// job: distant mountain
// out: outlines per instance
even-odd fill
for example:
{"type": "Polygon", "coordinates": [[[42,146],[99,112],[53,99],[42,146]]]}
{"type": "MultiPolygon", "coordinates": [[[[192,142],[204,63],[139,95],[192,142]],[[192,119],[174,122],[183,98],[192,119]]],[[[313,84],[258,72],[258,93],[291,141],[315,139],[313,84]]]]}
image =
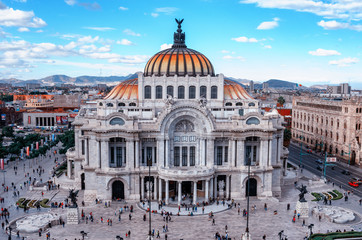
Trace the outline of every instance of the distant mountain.
{"type": "Polygon", "coordinates": [[[297,87],[297,83],[295,83],[287,81],[275,79],[271,79],[267,81],[266,80],[266,84],[267,82],[270,88],[280,88],[295,89],[297,87]]]}
{"type": "Polygon", "coordinates": [[[0,83],[9,83],[15,86],[24,86],[28,83],[38,83],[44,86],[59,86],[62,84],[71,84],[83,86],[89,85],[106,84],[113,85],[117,84],[121,81],[137,77],[137,73],[133,73],[135,74],[130,74],[126,76],[110,76],[106,77],[92,76],[81,76],[73,78],[65,75],[54,75],[39,79],[25,80],[13,79],[15,78],[9,79],[4,79],[0,80],[0,83]]]}
{"type": "Polygon", "coordinates": [[[327,89],[327,86],[329,85],[314,85],[310,86],[310,88],[321,89],[319,90],[327,89]]]}

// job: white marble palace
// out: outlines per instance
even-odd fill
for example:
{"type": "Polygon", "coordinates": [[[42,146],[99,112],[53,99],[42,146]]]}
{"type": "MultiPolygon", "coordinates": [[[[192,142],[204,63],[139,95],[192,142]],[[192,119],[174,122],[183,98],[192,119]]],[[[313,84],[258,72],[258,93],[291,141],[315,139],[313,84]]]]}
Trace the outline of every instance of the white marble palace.
{"type": "Polygon", "coordinates": [[[76,144],[74,149],[67,152],[68,182],[77,188],[85,190],[85,201],[93,201],[97,198],[105,200],[125,199],[130,200],[142,200],[150,196],[155,200],[180,203],[183,196],[188,196],[195,203],[213,198],[244,199],[249,189],[249,194],[260,198],[271,197],[280,197],[284,155],[283,150],[283,118],[275,111],[262,114],[258,100],[253,99],[238,82],[227,79],[221,74],[215,74],[213,66],[207,57],[199,52],[186,47],[185,36],[178,20],[178,28],[174,35],[174,45],[170,48],[156,53],[147,63],[143,73],[139,73],[137,78],[121,82],[102,100],[98,100],[95,106],[84,105],[74,123],[76,144]],[[251,161],[251,175],[248,186],[248,161],[251,161]]]}

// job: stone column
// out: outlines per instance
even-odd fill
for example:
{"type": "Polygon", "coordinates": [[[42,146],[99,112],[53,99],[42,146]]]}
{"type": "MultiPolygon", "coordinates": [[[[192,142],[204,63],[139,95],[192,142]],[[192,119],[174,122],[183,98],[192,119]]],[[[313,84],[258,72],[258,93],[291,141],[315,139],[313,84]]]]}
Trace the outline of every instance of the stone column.
{"type": "Polygon", "coordinates": [[[218,198],[217,197],[217,176],[215,176],[214,179],[214,199],[218,198]]]}
{"type": "Polygon", "coordinates": [[[272,141],[270,138],[268,141],[269,150],[268,148],[268,157],[267,166],[271,166],[272,152],[272,141]]]}
{"type": "Polygon", "coordinates": [[[101,162],[102,162],[104,163],[100,165],[103,165],[103,168],[109,166],[109,150],[108,139],[106,139],[101,141],[101,162]]]}
{"type": "Polygon", "coordinates": [[[67,174],[69,179],[73,178],[72,177],[72,160],[68,159],[67,164],[67,174]]]}
{"type": "Polygon", "coordinates": [[[214,178],[211,178],[210,181],[210,195],[213,199],[214,195],[214,185],[213,187],[214,182],[214,178]]]}
{"type": "Polygon", "coordinates": [[[265,153],[264,152],[264,146],[265,144],[263,139],[262,138],[260,142],[259,157],[259,166],[261,167],[264,165],[263,161],[265,153]]]}
{"type": "Polygon", "coordinates": [[[245,148],[245,140],[243,139],[237,141],[237,151],[236,162],[236,166],[243,166],[245,162],[245,156],[244,152],[245,148]]]}
{"type": "Polygon", "coordinates": [[[209,180],[205,180],[205,198],[207,202],[209,198],[209,180]]]}
{"type": "Polygon", "coordinates": [[[139,140],[136,140],[135,143],[135,167],[138,168],[139,166],[139,160],[140,162],[139,153],[140,149],[139,148],[139,140]]]}
{"type": "Polygon", "coordinates": [[[85,138],[85,165],[88,166],[89,164],[89,139],[87,138],[85,138]]]}
{"type": "Polygon", "coordinates": [[[200,164],[201,166],[205,166],[206,165],[205,156],[205,140],[206,139],[202,138],[200,140],[200,164]]]}
{"type": "Polygon", "coordinates": [[[169,141],[170,140],[166,139],[166,150],[165,163],[165,167],[168,168],[169,166],[169,162],[170,160],[169,155],[170,157],[169,145],[169,141]]]}
{"type": "Polygon", "coordinates": [[[181,197],[182,185],[182,181],[178,181],[178,203],[179,207],[181,204],[181,197]]]}
{"type": "Polygon", "coordinates": [[[157,177],[154,177],[154,186],[153,184],[154,190],[153,199],[156,200],[157,200],[157,192],[158,194],[157,188],[158,184],[157,186],[157,177]]]}
{"type": "Polygon", "coordinates": [[[159,190],[158,188],[159,192],[159,201],[162,201],[162,180],[163,179],[159,178],[159,190]]]}
{"type": "Polygon", "coordinates": [[[226,175],[226,199],[229,199],[230,195],[229,193],[230,191],[230,175],[226,175]]]}
{"type": "Polygon", "coordinates": [[[232,155],[233,151],[233,141],[234,140],[230,139],[228,145],[228,160],[227,158],[228,162],[228,165],[231,167],[233,167],[233,160],[232,162],[233,158],[232,157],[233,153],[232,155]]]}
{"type": "Polygon", "coordinates": [[[206,166],[213,166],[214,164],[214,139],[208,139],[207,142],[207,152],[206,157],[207,161],[206,166]]]}
{"type": "Polygon", "coordinates": [[[141,199],[144,200],[144,178],[145,177],[141,176],[141,199]]]}
{"type": "Polygon", "coordinates": [[[192,182],[194,183],[193,186],[194,187],[193,192],[193,204],[196,204],[197,200],[197,181],[192,182]]]}
{"type": "Polygon", "coordinates": [[[159,167],[163,167],[164,165],[164,140],[162,139],[158,139],[157,142],[157,151],[156,155],[157,153],[156,159],[157,157],[157,166],[159,167]]]}
{"type": "Polygon", "coordinates": [[[96,145],[96,155],[97,153],[96,157],[97,165],[96,165],[98,169],[101,169],[101,152],[102,150],[100,144],[101,143],[100,140],[96,139],[95,141],[96,145]]]}
{"type": "Polygon", "coordinates": [[[165,180],[166,186],[165,187],[166,195],[165,193],[166,197],[165,202],[168,206],[169,202],[169,180],[165,180]]]}

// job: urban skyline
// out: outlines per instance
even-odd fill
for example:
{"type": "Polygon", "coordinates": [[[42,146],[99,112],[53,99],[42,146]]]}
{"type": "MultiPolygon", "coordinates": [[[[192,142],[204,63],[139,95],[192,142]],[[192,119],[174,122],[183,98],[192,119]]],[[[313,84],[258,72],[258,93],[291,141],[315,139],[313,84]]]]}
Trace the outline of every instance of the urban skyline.
{"type": "Polygon", "coordinates": [[[176,28],[173,18],[184,18],[183,29],[186,34],[186,45],[203,53],[214,63],[216,73],[222,73],[227,76],[258,81],[266,81],[273,78],[295,82],[308,86],[316,84],[338,84],[347,81],[353,88],[358,88],[362,74],[360,70],[361,40],[361,2],[340,0],[335,1],[301,0],[291,4],[284,1],[248,0],[236,1],[185,1],[181,3],[165,1],[150,2],[146,1],[110,1],[82,2],[74,0],[44,2],[40,4],[36,1],[26,0],[8,1],[2,0],[0,4],[0,79],[15,77],[24,80],[40,78],[56,74],[63,74],[73,77],[84,75],[104,76],[117,75],[126,75],[143,70],[146,62],[154,53],[171,45],[173,34],[176,28]]]}

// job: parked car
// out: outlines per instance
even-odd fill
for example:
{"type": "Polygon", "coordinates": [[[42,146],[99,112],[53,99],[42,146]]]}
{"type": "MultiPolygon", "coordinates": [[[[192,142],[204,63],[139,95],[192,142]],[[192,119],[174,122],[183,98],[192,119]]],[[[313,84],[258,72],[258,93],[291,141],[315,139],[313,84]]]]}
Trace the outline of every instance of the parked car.
{"type": "Polygon", "coordinates": [[[317,159],[316,162],[316,163],[321,164],[323,164],[323,161],[321,159],[317,159]]]}
{"type": "Polygon", "coordinates": [[[350,172],[347,170],[342,170],[341,173],[345,175],[350,175],[350,172]]]}
{"type": "Polygon", "coordinates": [[[353,177],[351,181],[356,182],[360,184],[362,184],[362,179],[357,177],[353,177]]]}
{"type": "Polygon", "coordinates": [[[317,170],[323,171],[321,170],[323,169],[321,165],[317,165],[316,169],[317,167],[317,170]]]}
{"type": "Polygon", "coordinates": [[[353,187],[358,187],[359,185],[359,183],[352,180],[351,181],[350,180],[348,184],[353,187]]]}

